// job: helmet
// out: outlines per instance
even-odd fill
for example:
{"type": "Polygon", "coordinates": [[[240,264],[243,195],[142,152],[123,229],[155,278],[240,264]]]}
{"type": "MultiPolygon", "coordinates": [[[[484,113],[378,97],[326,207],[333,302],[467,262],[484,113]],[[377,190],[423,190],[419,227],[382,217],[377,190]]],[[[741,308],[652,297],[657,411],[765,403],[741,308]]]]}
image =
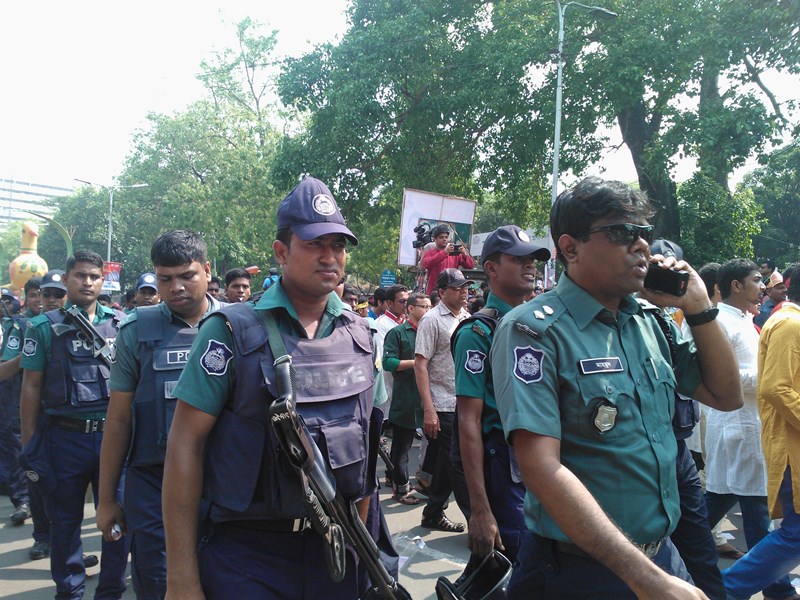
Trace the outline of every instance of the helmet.
{"type": "Polygon", "coordinates": [[[512,563],[499,551],[494,551],[486,556],[476,570],[464,581],[457,586],[453,585],[446,577],[439,577],[436,586],[437,599],[442,600],[504,600],[507,596],[507,588],[512,572],[512,563]]]}

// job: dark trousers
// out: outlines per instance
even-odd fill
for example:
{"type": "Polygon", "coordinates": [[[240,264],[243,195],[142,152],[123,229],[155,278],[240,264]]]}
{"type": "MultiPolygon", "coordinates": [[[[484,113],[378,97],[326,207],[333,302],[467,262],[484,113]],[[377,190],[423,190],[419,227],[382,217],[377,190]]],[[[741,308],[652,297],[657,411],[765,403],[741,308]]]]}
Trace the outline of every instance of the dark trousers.
{"type": "Polygon", "coordinates": [[[679,522],[671,537],[672,541],[677,548],[696,586],[703,590],[711,600],[726,600],[726,594],[718,564],[718,557],[714,540],[711,532],[700,480],[695,463],[686,445],[685,440],[677,440],[678,452],[676,462],[681,513],[679,522]]]}
{"type": "MultiPolygon", "coordinates": [[[[528,532],[523,541],[508,589],[508,600],[570,600],[574,599],[609,600],[636,600],[636,595],[619,577],[593,558],[560,552],[553,541],[528,532]]],[[[675,547],[667,538],[653,561],[665,571],[687,581],[691,579],[686,570],[675,547]]]]}
{"type": "Polygon", "coordinates": [[[39,485],[29,482],[30,507],[33,524],[33,538],[35,542],[50,542],[50,524],[45,505],[45,500],[39,485]]]}
{"type": "Polygon", "coordinates": [[[8,495],[12,503],[16,507],[30,502],[27,478],[20,464],[20,456],[22,451],[20,421],[20,390],[16,377],[9,382],[3,382],[0,386],[0,461],[3,465],[3,471],[7,473],[4,480],[7,486],[8,495]]]}
{"type": "Polygon", "coordinates": [[[322,598],[333,600],[352,600],[359,597],[359,579],[352,551],[348,548],[345,579],[334,585],[325,566],[323,538],[312,530],[296,533],[278,533],[248,530],[226,525],[217,525],[198,555],[201,583],[207,598],[217,600],[274,599],[317,600],[322,598]]]}
{"type": "MultiPolygon", "coordinates": [[[[771,520],[767,504],[767,497],[755,496],[738,496],[731,494],[717,494],[710,492],[706,492],[705,499],[709,515],[709,521],[715,524],[738,502],[741,508],[744,534],[748,549],[752,549],[764,538],[770,533],[771,520]]],[[[763,594],[771,598],[785,598],[794,595],[795,591],[788,575],[784,575],[779,579],[762,589],[763,594]]]]}
{"type": "Polygon", "coordinates": [[[126,474],[124,505],[126,518],[127,534],[130,540],[132,563],[132,583],[138,600],[162,600],[166,593],[166,557],[161,498],[163,471],[163,466],[151,466],[147,467],[128,467],[126,474]]]}
{"type": "MultiPolygon", "coordinates": [[[[56,600],[80,600],[84,595],[86,578],[82,554],[81,531],[87,487],[91,483],[95,492],[95,506],[99,474],[99,456],[103,433],[99,432],[86,434],[48,427],[45,432],[51,464],[56,476],[56,489],[44,499],[51,525],[51,573],[56,586],[56,600]]],[[[125,575],[128,551],[126,535],[121,540],[102,543],[101,569],[95,599],[120,599],[125,590],[125,575]]]]}
{"type": "Polygon", "coordinates": [[[394,467],[392,474],[392,480],[394,485],[394,489],[397,493],[404,494],[409,491],[409,481],[408,472],[409,452],[413,445],[415,430],[392,424],[392,428],[393,432],[390,456],[391,461],[394,467]]]}
{"type": "Polygon", "coordinates": [[[449,498],[453,490],[451,475],[453,469],[450,452],[454,414],[453,412],[437,412],[440,428],[436,438],[430,438],[426,456],[427,463],[427,454],[431,454],[435,459],[432,472],[432,480],[429,493],[428,501],[423,511],[423,519],[436,520],[443,515],[448,505],[449,498]]]}

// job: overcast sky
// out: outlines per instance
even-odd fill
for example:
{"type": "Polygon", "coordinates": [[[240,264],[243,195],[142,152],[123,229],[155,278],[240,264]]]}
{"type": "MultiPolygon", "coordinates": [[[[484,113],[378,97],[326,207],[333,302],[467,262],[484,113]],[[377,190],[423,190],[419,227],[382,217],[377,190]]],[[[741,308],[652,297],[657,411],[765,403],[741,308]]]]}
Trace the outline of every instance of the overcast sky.
{"type": "MultiPolygon", "coordinates": [[[[88,1],[69,2],[47,0],[35,2],[0,2],[0,143],[0,177],[56,185],[75,186],[74,177],[107,184],[120,174],[134,131],[144,126],[147,112],[171,113],[180,110],[204,94],[195,78],[201,61],[214,51],[233,45],[234,24],[246,16],[279,30],[279,55],[297,55],[317,44],[344,34],[346,0],[263,0],[257,3],[252,0],[142,0],[131,3],[88,1]]],[[[602,163],[606,177],[635,181],[635,172],[626,148],[611,152],[602,163]]],[[[680,180],[691,174],[691,165],[684,164],[677,175],[680,180]]],[[[796,80],[783,94],[800,95],[796,80]]]]}

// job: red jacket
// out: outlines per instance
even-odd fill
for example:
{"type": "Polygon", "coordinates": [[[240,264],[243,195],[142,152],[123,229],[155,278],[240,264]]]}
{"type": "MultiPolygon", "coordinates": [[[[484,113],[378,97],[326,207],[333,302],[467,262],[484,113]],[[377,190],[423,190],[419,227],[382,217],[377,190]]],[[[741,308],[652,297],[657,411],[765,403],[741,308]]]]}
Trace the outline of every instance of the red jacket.
{"type": "Polygon", "coordinates": [[[430,248],[425,250],[422,261],[422,267],[426,269],[428,276],[427,289],[426,293],[430,295],[436,288],[436,284],[438,277],[443,270],[447,268],[456,268],[461,267],[470,268],[474,268],[474,261],[469,254],[459,254],[455,256],[450,255],[444,250],[440,250],[435,244],[430,248]]]}

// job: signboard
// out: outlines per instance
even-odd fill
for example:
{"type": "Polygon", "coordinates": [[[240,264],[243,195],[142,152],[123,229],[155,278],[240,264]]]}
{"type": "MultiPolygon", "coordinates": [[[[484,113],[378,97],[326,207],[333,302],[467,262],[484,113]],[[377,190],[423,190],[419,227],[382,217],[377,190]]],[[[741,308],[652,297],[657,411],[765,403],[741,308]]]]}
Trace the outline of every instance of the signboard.
{"type": "Polygon", "coordinates": [[[397,278],[395,272],[391,270],[384,270],[381,275],[380,284],[381,287],[388,288],[397,283],[397,278]]]}
{"type": "Polygon", "coordinates": [[[104,281],[101,290],[103,292],[118,292],[121,290],[120,283],[120,279],[121,263],[104,261],[103,272],[104,281]]]}
{"type": "MultiPolygon", "coordinates": [[[[416,227],[427,231],[439,223],[446,225],[454,232],[453,241],[469,247],[472,236],[472,228],[476,205],[475,201],[457,197],[447,196],[411,189],[404,189],[403,205],[398,255],[398,265],[417,266],[423,248],[415,248],[413,243],[417,241],[416,227]]],[[[475,254],[472,248],[468,248],[471,254],[475,254]]]]}

